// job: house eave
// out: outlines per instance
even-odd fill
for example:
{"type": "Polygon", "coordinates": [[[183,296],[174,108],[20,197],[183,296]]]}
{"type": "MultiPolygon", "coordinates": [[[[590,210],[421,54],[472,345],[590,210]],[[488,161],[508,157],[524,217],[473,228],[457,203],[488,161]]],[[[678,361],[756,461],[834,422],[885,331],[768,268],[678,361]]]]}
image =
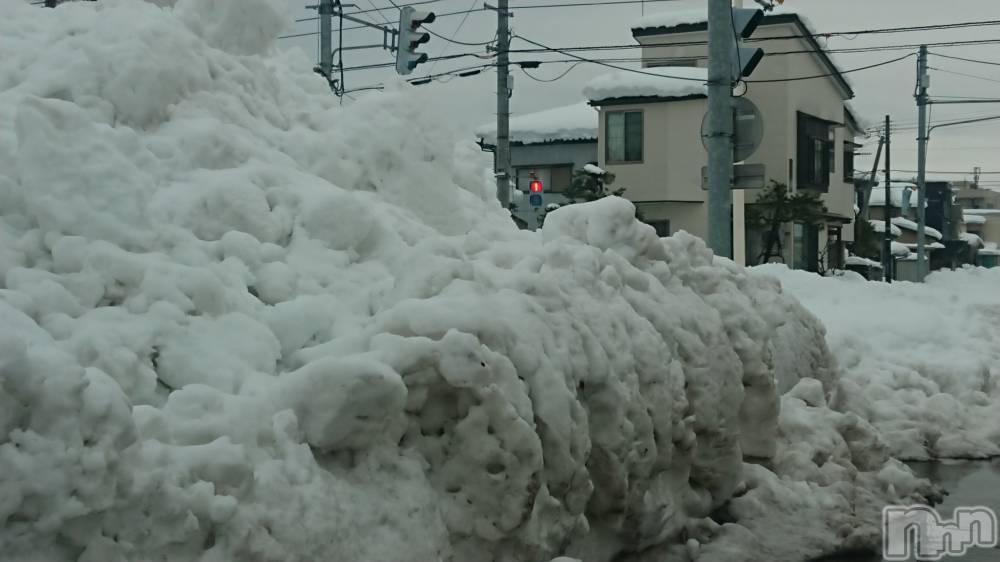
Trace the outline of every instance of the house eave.
{"type": "Polygon", "coordinates": [[[657,103],[664,103],[686,101],[698,99],[707,99],[707,96],[703,94],[693,94],[691,95],[670,97],[658,96],[638,96],[615,98],[609,98],[598,100],[590,100],[589,105],[597,107],[608,106],[637,105],[657,103]]]}

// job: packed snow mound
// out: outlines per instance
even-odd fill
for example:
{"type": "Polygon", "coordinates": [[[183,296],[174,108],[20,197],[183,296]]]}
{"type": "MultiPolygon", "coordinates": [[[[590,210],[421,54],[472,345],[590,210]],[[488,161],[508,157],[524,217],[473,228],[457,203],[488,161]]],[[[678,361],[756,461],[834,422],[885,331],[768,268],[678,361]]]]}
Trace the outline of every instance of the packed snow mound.
{"type": "Polygon", "coordinates": [[[826,325],[828,343],[843,371],[832,405],[845,412],[853,412],[877,428],[895,456],[906,459],[953,457],[986,457],[1000,454],[1000,349],[995,342],[1000,341],[1000,295],[997,291],[1000,270],[972,269],[932,273],[923,284],[905,282],[889,284],[860,281],[853,277],[827,278],[778,266],[759,266],[755,271],[780,278],[783,289],[796,297],[826,325]]]}
{"type": "Polygon", "coordinates": [[[127,0],[75,3],[44,11],[17,0],[0,0],[0,343],[0,552],[10,561],[237,560],[543,560],[600,542],[603,559],[657,545],[678,545],[691,555],[710,539],[711,514],[754,486],[745,484],[743,458],[782,459],[778,394],[813,376],[826,395],[838,384],[819,322],[770,280],[719,260],[695,237],[661,238],[635,219],[632,204],[615,197],[553,211],[542,233],[519,232],[494,200],[474,144],[457,146],[422,113],[419,91],[386,92],[341,109],[304,56],[267,50],[281,2],[255,0],[252,20],[241,1],[150,3],[127,0]]]}

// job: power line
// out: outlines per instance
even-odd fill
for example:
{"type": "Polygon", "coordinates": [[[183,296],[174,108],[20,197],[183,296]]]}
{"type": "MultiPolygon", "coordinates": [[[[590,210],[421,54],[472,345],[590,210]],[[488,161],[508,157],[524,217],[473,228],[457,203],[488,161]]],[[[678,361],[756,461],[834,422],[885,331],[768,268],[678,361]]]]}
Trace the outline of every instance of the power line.
{"type": "Polygon", "coordinates": [[[1000,80],[977,75],[954,71],[947,70],[934,67],[929,67],[929,69],[933,70],[947,74],[972,78],[991,82],[1000,83],[1000,80]]]}
{"type": "Polygon", "coordinates": [[[670,78],[688,81],[705,82],[705,79],[673,76],[655,73],[618,66],[600,61],[578,56],[572,53],[550,47],[526,38],[520,35],[515,35],[515,37],[529,43],[545,49],[549,51],[559,52],[563,54],[577,59],[584,62],[592,63],[618,70],[628,72],[652,76],[662,78],[670,78]]]}
{"type": "MultiPolygon", "coordinates": [[[[442,56],[429,58],[428,61],[451,60],[467,57],[486,58],[492,58],[496,55],[485,55],[474,53],[463,53],[459,54],[445,55],[442,56]]],[[[396,63],[394,62],[389,62],[385,63],[378,63],[366,65],[362,65],[351,67],[345,67],[344,71],[370,70],[374,69],[394,67],[396,63]]]]}
{"type": "MultiPolygon", "coordinates": [[[[468,17],[478,0],[473,0],[468,12],[464,15],[450,38],[445,37],[425,28],[428,33],[436,37],[443,38],[446,42],[456,44],[467,46],[477,46],[489,44],[489,42],[480,44],[462,42],[455,39],[468,19],[468,17]]],[[[444,44],[438,56],[444,55],[448,48],[448,44],[444,44]]],[[[434,61],[428,70],[428,74],[432,73],[433,69],[436,67],[437,61],[434,61]]]]}
{"type": "MultiPolygon", "coordinates": [[[[995,175],[1000,174],[1000,171],[985,171],[976,172],[972,170],[964,171],[935,171],[929,170],[925,173],[940,174],[953,174],[974,175],[977,173],[981,175],[995,175]]],[[[917,170],[912,170],[894,169],[890,171],[902,173],[917,173],[917,170]]]]}
{"type": "Polygon", "coordinates": [[[535,81],[545,83],[549,83],[554,82],[566,76],[579,65],[584,64],[585,61],[577,61],[560,74],[550,79],[544,79],[534,76],[530,73],[521,65],[520,69],[523,73],[531,79],[535,81]]]}
{"type": "Polygon", "coordinates": [[[944,58],[968,62],[972,63],[983,64],[987,65],[1000,66],[1000,62],[990,61],[960,57],[931,52],[931,54],[944,58]]]}
{"type": "Polygon", "coordinates": [[[607,0],[605,1],[593,1],[569,3],[526,5],[509,6],[510,9],[527,9],[550,8],[578,7],[634,4],[668,2],[672,2],[676,0],[607,0]]]}
{"type": "Polygon", "coordinates": [[[833,73],[779,79],[761,80],[752,80],[747,83],[775,83],[797,81],[815,79],[841,75],[866,70],[891,64],[904,60],[915,55],[913,52],[909,54],[886,61],[833,73]]]}

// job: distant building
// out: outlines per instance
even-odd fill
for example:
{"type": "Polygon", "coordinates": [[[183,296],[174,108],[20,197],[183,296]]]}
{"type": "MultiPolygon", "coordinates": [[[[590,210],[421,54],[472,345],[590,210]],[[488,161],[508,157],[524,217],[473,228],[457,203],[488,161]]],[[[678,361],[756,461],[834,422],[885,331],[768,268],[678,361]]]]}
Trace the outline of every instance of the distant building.
{"type": "MultiPolygon", "coordinates": [[[[521,193],[512,193],[512,201],[516,206],[514,216],[525,224],[522,228],[535,229],[547,205],[564,203],[565,199],[561,194],[570,186],[574,170],[582,169],[586,164],[597,164],[598,112],[584,101],[575,104],[517,116],[510,119],[511,165],[515,174],[515,190],[521,193]],[[532,178],[542,181],[544,188],[541,207],[536,208],[529,206],[527,194],[532,178]]],[[[496,143],[496,122],[477,127],[475,133],[484,149],[494,151],[496,143]]]]}

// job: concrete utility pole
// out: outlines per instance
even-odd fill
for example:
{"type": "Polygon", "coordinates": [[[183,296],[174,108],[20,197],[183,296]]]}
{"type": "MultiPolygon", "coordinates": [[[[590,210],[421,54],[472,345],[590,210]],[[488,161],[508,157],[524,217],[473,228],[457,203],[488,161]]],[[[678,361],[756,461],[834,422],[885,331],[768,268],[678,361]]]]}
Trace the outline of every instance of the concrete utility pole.
{"type": "MultiPolygon", "coordinates": [[[[747,266],[746,245],[746,190],[733,190],[731,203],[732,209],[732,223],[733,239],[732,256],[737,265],[747,266]]],[[[744,7],[744,0],[732,0],[732,7],[738,9],[744,7]]]]}
{"type": "Polygon", "coordinates": [[[925,242],[925,214],[926,188],[925,184],[927,143],[929,131],[927,129],[927,89],[929,85],[929,76],[927,70],[927,45],[922,45],[919,50],[917,74],[917,91],[916,98],[918,109],[918,172],[917,182],[918,186],[918,196],[917,269],[917,277],[919,281],[923,281],[928,272],[925,242]]]}
{"type": "Polygon", "coordinates": [[[497,180],[497,198],[504,209],[508,209],[510,202],[510,153],[509,120],[510,114],[509,105],[510,97],[509,72],[509,47],[510,41],[508,0],[498,0],[497,11],[498,20],[497,33],[497,142],[495,154],[495,176],[497,180]]]}
{"type": "Polygon", "coordinates": [[[891,148],[891,120],[890,116],[886,115],[885,120],[885,166],[884,170],[885,180],[884,193],[885,197],[884,206],[884,223],[883,258],[884,278],[887,283],[892,283],[892,273],[893,257],[891,251],[891,244],[892,240],[891,233],[892,226],[891,219],[891,164],[890,160],[891,148]]]}
{"type": "Polygon", "coordinates": [[[320,28],[320,69],[322,74],[328,81],[332,80],[333,55],[332,46],[332,20],[334,0],[319,0],[318,9],[320,28]]]}
{"type": "Polygon", "coordinates": [[[730,0],[708,0],[708,130],[706,142],[708,150],[708,244],[717,256],[732,258],[731,200],[731,178],[733,163],[732,137],[733,131],[731,100],[732,88],[731,81],[732,63],[731,58],[735,45],[730,0]]]}

